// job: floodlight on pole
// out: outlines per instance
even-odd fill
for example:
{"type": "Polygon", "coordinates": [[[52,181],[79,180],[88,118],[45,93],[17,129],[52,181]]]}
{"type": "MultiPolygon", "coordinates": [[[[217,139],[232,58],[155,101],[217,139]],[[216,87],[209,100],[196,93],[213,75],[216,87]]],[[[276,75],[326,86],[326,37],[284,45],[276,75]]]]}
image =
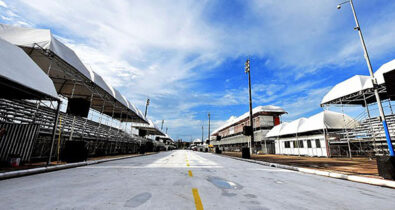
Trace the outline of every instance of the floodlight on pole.
{"type": "Polygon", "coordinates": [[[251,132],[250,141],[250,154],[252,154],[254,146],[254,131],[253,122],[252,105],[251,87],[250,64],[250,59],[248,58],[245,64],[245,73],[248,74],[248,78],[249,92],[249,118],[252,134],[251,132]]]}
{"type": "Polygon", "coordinates": [[[150,103],[150,99],[148,98],[147,98],[145,110],[145,115],[144,115],[146,118],[147,114],[148,107],[150,103]]]}
{"type": "Polygon", "coordinates": [[[366,61],[368,67],[372,82],[375,96],[380,114],[380,119],[383,125],[384,131],[385,131],[386,139],[390,156],[395,156],[395,154],[393,148],[391,139],[388,128],[385,116],[380,98],[378,91],[378,86],[377,81],[374,75],[370,60],[365,42],[363,36],[359,23],[352,0],[350,0],[341,3],[337,5],[337,9],[341,9],[341,5],[346,3],[350,3],[356,25],[355,30],[358,30],[359,35],[363,50],[364,50],[364,57],[366,61]]]}

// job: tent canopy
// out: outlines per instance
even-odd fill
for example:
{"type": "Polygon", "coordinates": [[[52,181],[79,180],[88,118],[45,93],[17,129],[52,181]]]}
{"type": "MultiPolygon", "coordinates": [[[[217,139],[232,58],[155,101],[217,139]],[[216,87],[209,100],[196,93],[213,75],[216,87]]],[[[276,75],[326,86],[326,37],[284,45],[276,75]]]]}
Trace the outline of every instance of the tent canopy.
{"type": "Polygon", "coordinates": [[[149,124],[135,124],[131,126],[137,129],[142,130],[143,130],[147,132],[147,135],[156,135],[165,136],[166,134],[161,131],[153,122],[152,120],[148,120],[149,124]]]}
{"type": "MultiPolygon", "coordinates": [[[[321,106],[329,104],[341,104],[339,103],[348,104],[352,104],[365,105],[365,98],[367,103],[376,102],[373,93],[373,84],[371,80],[370,76],[360,75],[356,75],[348,79],[335,85],[323,98],[321,102],[321,106]]],[[[379,86],[379,90],[380,96],[384,99],[389,97],[385,93],[385,86],[388,85],[395,85],[395,84],[387,84],[385,83],[383,74],[391,71],[395,70],[395,59],[391,61],[382,65],[374,74],[375,77],[379,86]]]]}
{"type": "Polygon", "coordinates": [[[52,80],[58,93],[68,98],[82,98],[91,101],[91,108],[104,113],[117,119],[122,121],[147,123],[146,119],[141,117],[136,110],[131,109],[129,104],[125,100],[121,94],[104,81],[102,77],[96,73],[86,68],[74,51],[54,37],[50,30],[42,29],[38,29],[24,28],[2,24],[0,24],[0,37],[10,42],[15,45],[20,46],[41,68],[52,80]]]}
{"type": "MultiPolygon", "coordinates": [[[[266,105],[268,106],[258,106],[254,108],[253,107],[252,113],[253,111],[253,115],[264,112],[271,113],[276,113],[279,115],[286,113],[287,113],[285,110],[280,107],[271,105],[266,105]]],[[[244,120],[249,117],[249,112],[247,112],[242,115],[236,118],[232,119],[228,121],[223,125],[218,128],[211,133],[212,136],[218,134],[218,132],[226,128],[236,124],[243,120],[244,120]]]]}
{"type": "Polygon", "coordinates": [[[308,118],[302,118],[295,120],[290,123],[283,123],[276,126],[267,133],[266,137],[274,137],[288,135],[296,135],[302,133],[310,132],[315,131],[320,131],[324,129],[331,130],[348,129],[355,128],[359,123],[347,115],[340,113],[326,110],[308,118]]]}
{"type": "Polygon", "coordinates": [[[31,59],[22,49],[0,38],[0,72],[1,96],[5,98],[30,99],[41,99],[58,100],[58,96],[52,81],[31,59]]]}

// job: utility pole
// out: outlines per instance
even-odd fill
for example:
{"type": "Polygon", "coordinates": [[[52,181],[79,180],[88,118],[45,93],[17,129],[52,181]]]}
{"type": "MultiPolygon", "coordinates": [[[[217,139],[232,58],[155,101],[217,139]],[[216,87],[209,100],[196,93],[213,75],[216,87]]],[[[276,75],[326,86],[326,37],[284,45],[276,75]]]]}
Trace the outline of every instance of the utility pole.
{"type": "Polygon", "coordinates": [[[161,127],[162,132],[163,130],[164,120],[162,120],[161,127]]]}
{"type": "MultiPolygon", "coordinates": [[[[208,114],[208,141],[210,141],[210,111],[208,114]]],[[[203,140],[202,139],[202,141],[203,141],[203,140]]]]}
{"type": "Polygon", "coordinates": [[[146,118],[147,114],[148,107],[150,103],[150,99],[148,98],[147,98],[145,110],[145,115],[144,115],[146,118]]]}
{"type": "Polygon", "coordinates": [[[252,154],[254,146],[254,131],[253,122],[252,107],[252,103],[251,88],[251,84],[250,67],[250,61],[248,58],[245,64],[245,73],[248,74],[249,93],[249,116],[250,124],[252,132],[250,138],[250,154],[252,154]]]}
{"type": "Polygon", "coordinates": [[[353,14],[356,26],[354,29],[358,31],[361,43],[364,53],[364,57],[366,61],[369,71],[371,79],[373,86],[375,96],[380,114],[380,119],[383,125],[384,131],[385,131],[386,139],[390,156],[394,157],[395,155],[394,151],[386,120],[382,105],[378,91],[378,86],[377,81],[374,75],[371,64],[367,49],[362,33],[359,23],[352,0],[349,0],[337,5],[337,9],[341,9],[341,5],[346,3],[350,3],[350,4],[353,14]]]}
{"type": "Polygon", "coordinates": [[[204,126],[202,124],[202,140],[203,142],[204,134],[204,126]]]}

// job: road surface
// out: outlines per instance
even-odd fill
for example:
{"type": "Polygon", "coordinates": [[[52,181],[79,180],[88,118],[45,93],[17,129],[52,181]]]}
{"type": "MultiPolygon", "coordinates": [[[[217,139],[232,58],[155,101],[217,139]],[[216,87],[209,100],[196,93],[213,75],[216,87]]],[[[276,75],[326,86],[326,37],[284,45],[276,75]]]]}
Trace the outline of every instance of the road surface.
{"type": "Polygon", "coordinates": [[[207,153],[180,150],[178,151],[164,152],[153,155],[132,158],[99,164],[17,178],[0,181],[0,209],[6,209],[176,209],[345,209],[395,209],[395,190],[391,189],[291,171],[268,167],[207,153]]]}

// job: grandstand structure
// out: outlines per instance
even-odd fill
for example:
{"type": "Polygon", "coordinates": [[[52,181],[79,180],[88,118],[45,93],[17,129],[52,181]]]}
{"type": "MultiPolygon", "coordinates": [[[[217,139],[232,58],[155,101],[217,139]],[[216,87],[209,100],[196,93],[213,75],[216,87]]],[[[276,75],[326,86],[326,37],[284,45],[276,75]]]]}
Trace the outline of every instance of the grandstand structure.
{"type": "Polygon", "coordinates": [[[132,123],[147,124],[151,122],[124,96],[110,85],[97,73],[85,67],[74,51],[54,37],[50,30],[25,28],[0,24],[0,39],[2,58],[2,69],[0,73],[2,92],[0,99],[0,128],[6,130],[5,135],[0,137],[0,161],[5,162],[10,155],[22,155],[22,161],[31,161],[45,159],[52,157],[59,157],[69,142],[83,142],[89,155],[103,155],[129,153],[137,152],[141,146],[148,142],[155,143],[144,135],[135,135],[127,130],[132,123]]]}
{"type": "MultiPolygon", "coordinates": [[[[395,99],[394,86],[395,88],[395,59],[380,67],[374,74],[377,81],[377,87],[373,87],[372,79],[368,76],[362,75],[356,75],[334,86],[324,97],[321,102],[321,107],[328,108],[331,106],[359,106],[365,108],[355,119],[359,121],[359,126],[351,130],[347,129],[338,132],[339,137],[330,141],[330,147],[332,156],[344,156],[361,155],[365,156],[384,155],[388,155],[388,149],[384,131],[380,117],[376,115],[378,111],[371,107],[377,103],[374,94],[374,88],[377,88],[386,112],[385,114],[391,139],[395,139],[395,117],[391,101],[395,99]]],[[[394,141],[391,143],[394,145],[394,141]]]]}
{"type": "MultiPolygon", "coordinates": [[[[255,149],[258,151],[262,151],[265,153],[274,153],[274,141],[267,138],[266,133],[276,125],[280,124],[280,115],[287,113],[285,110],[277,106],[268,105],[266,106],[260,106],[256,107],[252,110],[253,114],[253,123],[254,127],[253,129],[255,141],[255,149]]],[[[220,147],[222,150],[235,151],[239,151],[243,146],[247,146],[250,138],[251,137],[243,135],[243,126],[250,126],[249,117],[249,112],[247,112],[240,116],[230,120],[226,123],[215,130],[211,134],[211,144],[216,147],[220,147]]]]}

